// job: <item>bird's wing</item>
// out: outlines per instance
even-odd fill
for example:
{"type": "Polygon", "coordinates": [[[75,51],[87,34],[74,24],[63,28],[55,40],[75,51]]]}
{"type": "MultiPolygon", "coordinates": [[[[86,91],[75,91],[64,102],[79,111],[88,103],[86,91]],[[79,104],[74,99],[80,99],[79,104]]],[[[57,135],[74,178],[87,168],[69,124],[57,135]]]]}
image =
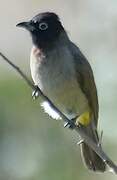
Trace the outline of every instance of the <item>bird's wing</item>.
{"type": "Polygon", "coordinates": [[[79,48],[74,44],[71,41],[70,49],[72,53],[74,60],[75,67],[76,71],[76,74],[78,82],[79,83],[82,90],[86,97],[87,97],[89,105],[93,113],[94,117],[95,124],[97,127],[98,115],[99,107],[98,102],[97,91],[92,70],[90,65],[85,57],[81,52],[79,48]]]}

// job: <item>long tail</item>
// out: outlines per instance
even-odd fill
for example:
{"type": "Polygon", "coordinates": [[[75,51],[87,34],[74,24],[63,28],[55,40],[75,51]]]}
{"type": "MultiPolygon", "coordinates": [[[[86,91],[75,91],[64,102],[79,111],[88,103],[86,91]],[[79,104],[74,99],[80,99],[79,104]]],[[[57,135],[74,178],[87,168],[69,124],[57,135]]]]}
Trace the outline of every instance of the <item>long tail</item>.
{"type": "MultiPolygon", "coordinates": [[[[106,165],[100,157],[87,145],[88,144],[83,143],[81,145],[81,153],[85,166],[89,169],[95,171],[103,172],[106,171],[106,165]]],[[[97,143],[99,143],[99,140],[97,130],[95,130],[95,127],[94,129],[92,122],[88,127],[84,127],[84,130],[87,131],[88,135],[97,143]]]]}

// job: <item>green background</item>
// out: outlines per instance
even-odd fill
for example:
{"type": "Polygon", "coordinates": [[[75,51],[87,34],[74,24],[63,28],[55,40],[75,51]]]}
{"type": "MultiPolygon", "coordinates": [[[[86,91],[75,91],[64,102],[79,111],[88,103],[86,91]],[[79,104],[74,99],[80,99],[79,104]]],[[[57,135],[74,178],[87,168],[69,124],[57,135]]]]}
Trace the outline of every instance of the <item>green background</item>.
{"type": "MultiPolygon", "coordinates": [[[[71,39],[80,47],[92,66],[94,73],[97,86],[100,106],[100,113],[99,132],[103,131],[103,147],[105,151],[116,163],[117,161],[117,157],[116,153],[117,145],[117,116],[117,49],[117,1],[113,0],[76,0],[72,1],[52,0],[45,1],[39,0],[15,0],[7,1],[0,1],[0,50],[4,53],[30,77],[29,60],[31,46],[31,39],[26,31],[16,28],[15,26],[19,21],[27,20],[39,12],[47,10],[53,11],[59,14],[66,29],[71,39]]],[[[76,145],[78,138],[77,134],[73,131],[63,128],[63,122],[53,120],[44,113],[40,106],[41,99],[34,101],[32,100],[31,95],[32,91],[15,71],[10,67],[0,57],[0,180],[61,180],[71,180],[75,179],[84,180],[113,180],[117,179],[116,175],[108,173],[101,174],[88,171],[83,165],[80,155],[80,150],[78,145],[76,145]]]]}

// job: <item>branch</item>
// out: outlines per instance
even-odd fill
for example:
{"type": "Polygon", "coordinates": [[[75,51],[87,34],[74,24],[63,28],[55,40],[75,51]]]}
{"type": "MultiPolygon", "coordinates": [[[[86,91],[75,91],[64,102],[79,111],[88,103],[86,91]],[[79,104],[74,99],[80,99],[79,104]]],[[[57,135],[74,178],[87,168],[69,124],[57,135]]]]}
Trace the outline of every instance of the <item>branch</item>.
{"type": "Polygon", "coordinates": [[[94,150],[107,165],[109,167],[110,171],[116,174],[117,174],[117,165],[115,164],[114,163],[106,154],[102,149],[101,145],[97,145],[83,130],[83,128],[79,126],[76,126],[74,122],[67,118],[53,103],[48,97],[44,95],[42,91],[41,91],[39,87],[38,86],[38,90],[35,86],[27,77],[20,68],[10,61],[4,54],[0,52],[0,55],[3,59],[5,61],[15,69],[26,82],[33,90],[38,91],[38,92],[42,99],[48,102],[51,106],[51,107],[55,109],[56,111],[61,117],[65,123],[67,122],[81,137],[86,144],[92,148],[92,150],[94,150]]]}

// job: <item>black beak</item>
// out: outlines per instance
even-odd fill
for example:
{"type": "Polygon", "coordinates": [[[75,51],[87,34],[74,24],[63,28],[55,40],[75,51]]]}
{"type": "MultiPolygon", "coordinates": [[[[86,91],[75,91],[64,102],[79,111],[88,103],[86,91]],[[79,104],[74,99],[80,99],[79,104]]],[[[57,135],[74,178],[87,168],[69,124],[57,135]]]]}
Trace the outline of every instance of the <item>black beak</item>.
{"type": "Polygon", "coordinates": [[[26,29],[30,31],[34,31],[35,29],[34,24],[30,21],[26,22],[22,22],[17,24],[16,27],[21,27],[26,29]]]}

